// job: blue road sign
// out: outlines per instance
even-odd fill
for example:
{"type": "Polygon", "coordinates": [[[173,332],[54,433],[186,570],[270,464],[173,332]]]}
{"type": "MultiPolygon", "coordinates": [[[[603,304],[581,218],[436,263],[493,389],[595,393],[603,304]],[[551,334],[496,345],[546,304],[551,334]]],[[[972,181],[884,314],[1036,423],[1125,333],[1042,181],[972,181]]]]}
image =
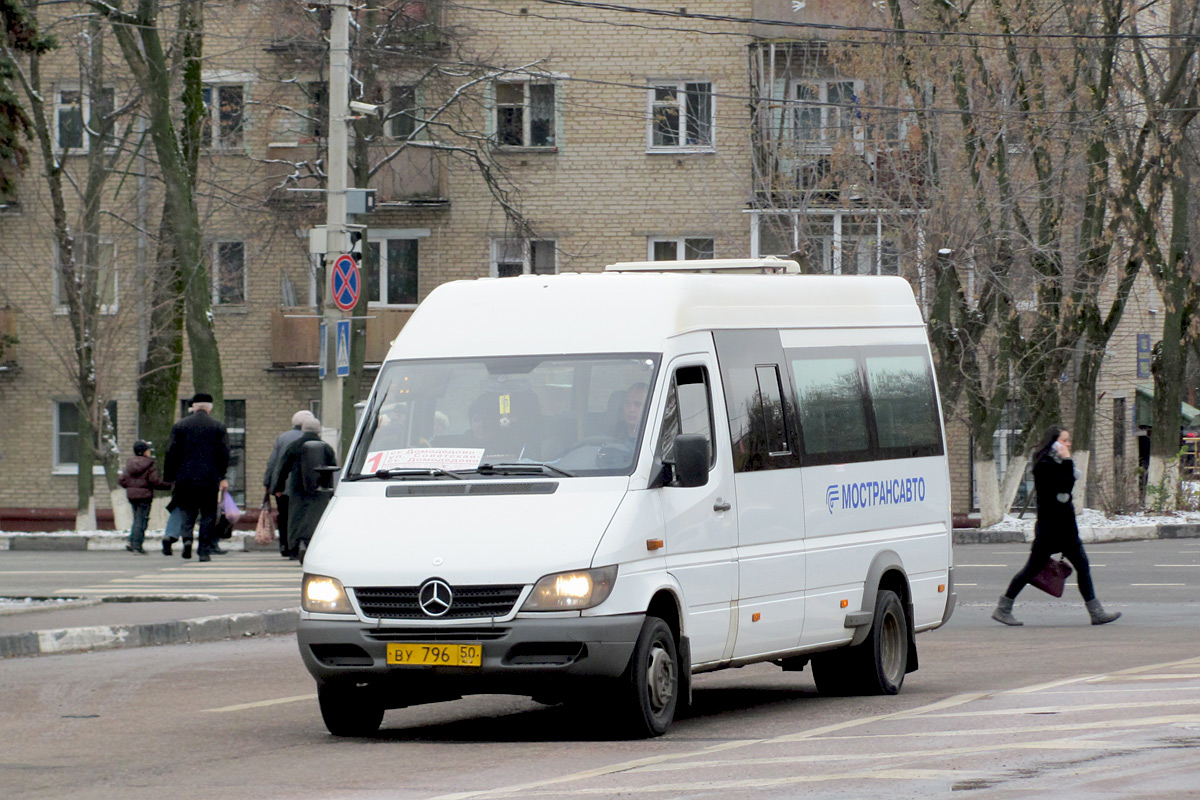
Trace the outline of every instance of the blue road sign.
{"type": "Polygon", "coordinates": [[[341,255],[334,262],[331,272],[331,278],[332,296],[336,305],[343,311],[349,311],[353,309],[358,301],[360,293],[360,276],[357,264],[351,255],[341,255]]]}
{"type": "Polygon", "coordinates": [[[336,325],[336,376],[341,377],[347,377],[350,373],[350,340],[351,324],[350,320],[337,320],[336,325]]]}

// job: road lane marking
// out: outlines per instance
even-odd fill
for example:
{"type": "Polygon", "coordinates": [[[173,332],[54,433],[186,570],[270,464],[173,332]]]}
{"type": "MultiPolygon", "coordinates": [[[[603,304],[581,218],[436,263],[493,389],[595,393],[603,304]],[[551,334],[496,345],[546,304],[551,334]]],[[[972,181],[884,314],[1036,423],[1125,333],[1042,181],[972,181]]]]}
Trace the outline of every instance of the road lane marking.
{"type": "Polygon", "coordinates": [[[1060,723],[1048,725],[927,731],[919,731],[900,733],[874,733],[813,737],[820,741],[868,739],[898,739],[928,737],[969,737],[973,736],[996,737],[1020,734],[1030,734],[1100,729],[1113,730],[1182,724],[1200,724],[1200,714],[1181,714],[1131,719],[1092,721],[1083,721],[1075,723],[1060,723]]]}
{"type": "Polygon", "coordinates": [[[38,575],[61,574],[126,574],[131,570],[18,570],[0,570],[0,575],[38,575]]]}
{"type": "Polygon", "coordinates": [[[1010,568],[1010,564],[956,564],[955,568],[983,568],[987,567],[1006,568],[1010,568]]]}
{"type": "Polygon", "coordinates": [[[246,703],[223,707],[207,709],[202,709],[203,713],[222,713],[238,711],[272,706],[295,702],[317,700],[317,694],[311,692],[311,694],[246,703]]]}
{"type": "MultiPolygon", "coordinates": [[[[1172,662],[1145,665],[1107,674],[1077,676],[1004,691],[961,694],[905,711],[863,718],[768,739],[735,740],[696,750],[625,761],[574,773],[508,786],[438,795],[429,800],[469,800],[473,798],[494,797],[524,793],[555,795],[574,794],[579,790],[565,788],[564,785],[674,761],[679,761],[761,744],[774,744],[813,738],[832,739],[849,739],[853,736],[827,737],[821,735],[886,720],[920,716],[927,713],[964,704],[981,699],[1010,694],[1019,695],[1124,674],[1132,674],[1200,662],[1200,657],[1172,662]],[[561,787],[553,791],[535,791],[551,786],[561,787]]],[[[1179,721],[1200,722],[1200,716],[1184,715],[1177,717],[1151,717],[1144,724],[1167,724],[1179,721]]],[[[1047,726],[1027,729],[1037,731],[1095,729],[1101,725],[1090,722],[1076,725],[1047,726]]],[[[989,736],[1010,732],[986,730],[977,733],[989,736]]],[[[612,795],[613,789],[606,789],[605,793],[612,795]]],[[[945,735],[960,735],[948,731],[945,735]]]]}
{"type": "Polygon", "coordinates": [[[1100,679],[1102,681],[1106,680],[1143,681],[1170,680],[1193,679],[1200,678],[1200,674],[1196,673],[1180,673],[1176,674],[1154,675],[1135,675],[1100,679]]]}
{"type": "Polygon", "coordinates": [[[1127,742],[1114,740],[1089,740],[1073,738],[1023,742],[1007,742],[982,745],[919,750],[849,754],[831,754],[784,756],[772,758],[734,759],[723,759],[682,763],[660,764],[636,770],[638,774],[699,769],[747,766],[766,766],[805,763],[820,763],[909,758],[942,758],[965,755],[976,755],[994,752],[1005,752],[1018,749],[1058,751],[1130,749],[1147,749],[1158,746],[1151,744],[1131,744],[1127,742]]]}
{"type": "Polygon", "coordinates": [[[1130,587],[1183,587],[1188,584],[1183,583],[1131,583],[1130,587]]]}
{"type": "Polygon", "coordinates": [[[1200,567],[1200,564],[1155,564],[1154,567],[1169,568],[1196,568],[1200,567]]]}
{"type": "MultiPolygon", "coordinates": [[[[1168,700],[1115,703],[1101,703],[1086,705],[1065,705],[978,711],[950,712],[923,715],[923,718],[958,718],[1000,716],[1015,716],[1045,714],[1066,714],[1168,706],[1175,707],[1190,705],[1200,705],[1200,699],[1190,700],[1176,698],[1168,700]]],[[[1144,679],[1152,677],[1157,678],[1166,676],[1140,676],[1144,679]]]]}

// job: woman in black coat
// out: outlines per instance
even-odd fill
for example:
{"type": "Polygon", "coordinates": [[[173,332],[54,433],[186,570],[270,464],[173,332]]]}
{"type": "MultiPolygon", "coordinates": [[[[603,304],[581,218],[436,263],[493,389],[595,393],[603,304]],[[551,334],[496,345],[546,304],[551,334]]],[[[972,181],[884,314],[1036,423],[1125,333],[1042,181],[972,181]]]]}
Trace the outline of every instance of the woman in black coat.
{"type": "Polygon", "coordinates": [[[1078,476],[1071,458],[1071,438],[1068,430],[1051,425],[1033,457],[1033,471],[1037,501],[1037,517],[1034,542],[1026,565],[1012,580],[1007,590],[1000,598],[992,618],[1006,625],[1018,626],[1023,624],[1012,615],[1013,603],[1018,594],[1050,561],[1052,554],[1059,552],[1073,565],[1077,573],[1078,587],[1091,617],[1092,624],[1103,624],[1116,620],[1122,614],[1105,612],[1095,595],[1088,562],[1078,531],[1072,499],[1072,490],[1078,476]]]}

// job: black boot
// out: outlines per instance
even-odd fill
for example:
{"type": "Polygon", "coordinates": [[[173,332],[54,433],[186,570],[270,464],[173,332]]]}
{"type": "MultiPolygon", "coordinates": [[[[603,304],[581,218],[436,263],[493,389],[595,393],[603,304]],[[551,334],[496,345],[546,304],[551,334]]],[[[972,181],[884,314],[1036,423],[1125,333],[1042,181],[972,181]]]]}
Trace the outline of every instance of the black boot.
{"type": "Polygon", "coordinates": [[[164,537],[162,541],[162,552],[164,556],[172,556],[172,545],[175,540],[174,538],[164,537]]]}
{"type": "Polygon", "coordinates": [[[192,539],[185,539],[183,544],[182,557],[184,559],[191,559],[192,555],[192,539]]]}

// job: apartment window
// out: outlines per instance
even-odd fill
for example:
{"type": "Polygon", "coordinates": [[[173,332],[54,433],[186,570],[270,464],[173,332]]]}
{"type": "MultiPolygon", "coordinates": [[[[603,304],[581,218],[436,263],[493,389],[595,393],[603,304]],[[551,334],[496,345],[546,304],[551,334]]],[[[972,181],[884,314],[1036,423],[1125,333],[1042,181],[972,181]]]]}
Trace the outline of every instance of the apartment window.
{"type": "Polygon", "coordinates": [[[202,144],[206,147],[218,149],[227,149],[241,147],[243,140],[244,118],[244,98],[245,90],[243,84],[211,84],[203,87],[203,98],[206,114],[202,130],[202,144]]]}
{"type": "Polygon", "coordinates": [[[364,277],[369,302],[386,305],[415,305],[418,301],[418,240],[414,238],[385,238],[367,241],[363,256],[364,277]]]}
{"type": "MultiPolygon", "coordinates": [[[[75,256],[81,279],[86,277],[91,273],[95,273],[97,297],[100,304],[99,309],[101,314],[115,314],[118,310],[118,288],[117,245],[112,239],[101,239],[97,248],[98,264],[88,264],[86,244],[82,238],[76,242],[75,256]]],[[[66,313],[69,307],[67,295],[62,286],[62,273],[59,261],[59,252],[56,245],[55,249],[54,292],[55,313],[66,313]]]]}
{"type": "Polygon", "coordinates": [[[706,238],[676,237],[678,238],[650,238],[649,243],[649,254],[650,260],[658,261],[665,260],[685,260],[714,259],[715,245],[714,239],[706,238]]]}
{"type": "Polygon", "coordinates": [[[307,124],[307,131],[312,140],[320,140],[326,138],[328,131],[328,112],[329,106],[328,83],[323,81],[308,82],[305,87],[305,93],[309,103],[309,108],[307,124]]]}
{"type": "Polygon", "coordinates": [[[211,246],[212,271],[213,279],[213,305],[229,305],[244,304],[246,300],[246,266],[244,241],[216,241],[211,246]]]}
{"type": "Polygon", "coordinates": [[[857,102],[861,92],[861,82],[852,80],[805,80],[793,83],[792,98],[794,103],[792,117],[793,132],[797,144],[808,147],[831,148],[836,142],[862,138],[862,119],[857,102]]]}
{"type": "Polygon", "coordinates": [[[104,115],[111,114],[115,106],[115,89],[105,88],[98,97],[93,98],[80,89],[60,89],[55,92],[55,102],[54,111],[55,117],[54,132],[56,149],[60,151],[71,150],[86,152],[89,147],[89,139],[85,125],[85,120],[91,122],[94,128],[104,115]],[[96,119],[92,120],[94,114],[96,119]]]}
{"type": "Polygon", "coordinates": [[[553,240],[530,240],[514,238],[493,239],[491,273],[492,277],[510,277],[525,274],[557,274],[557,249],[553,240]]]}
{"type": "Polygon", "coordinates": [[[712,84],[708,82],[674,81],[672,82],[653,82],[648,91],[650,110],[649,135],[650,150],[712,149],[714,145],[714,105],[712,84]]]}
{"type": "MultiPolygon", "coordinates": [[[[54,472],[65,474],[74,474],[78,472],[78,467],[80,448],[80,410],[77,402],[73,400],[55,402],[54,427],[54,472]]],[[[115,400],[107,402],[105,410],[113,431],[117,430],[117,404],[115,400]]],[[[101,431],[95,430],[92,445],[98,451],[101,431]]],[[[92,470],[98,474],[103,474],[103,464],[96,464],[92,470]]]]}
{"type": "Polygon", "coordinates": [[[407,140],[415,133],[419,115],[417,107],[416,87],[407,85],[391,86],[389,92],[388,123],[390,127],[389,132],[392,138],[400,140],[407,140]]]}
{"type": "Polygon", "coordinates": [[[755,214],[752,230],[751,251],[754,257],[774,255],[804,260],[811,271],[828,274],[900,275],[902,234],[887,226],[883,216],[874,217],[833,212],[822,214],[755,214]]]}
{"type": "Polygon", "coordinates": [[[556,144],[556,108],[555,85],[550,82],[518,81],[498,81],[494,84],[495,98],[495,115],[494,119],[496,143],[503,147],[553,148],[556,144]]]}

